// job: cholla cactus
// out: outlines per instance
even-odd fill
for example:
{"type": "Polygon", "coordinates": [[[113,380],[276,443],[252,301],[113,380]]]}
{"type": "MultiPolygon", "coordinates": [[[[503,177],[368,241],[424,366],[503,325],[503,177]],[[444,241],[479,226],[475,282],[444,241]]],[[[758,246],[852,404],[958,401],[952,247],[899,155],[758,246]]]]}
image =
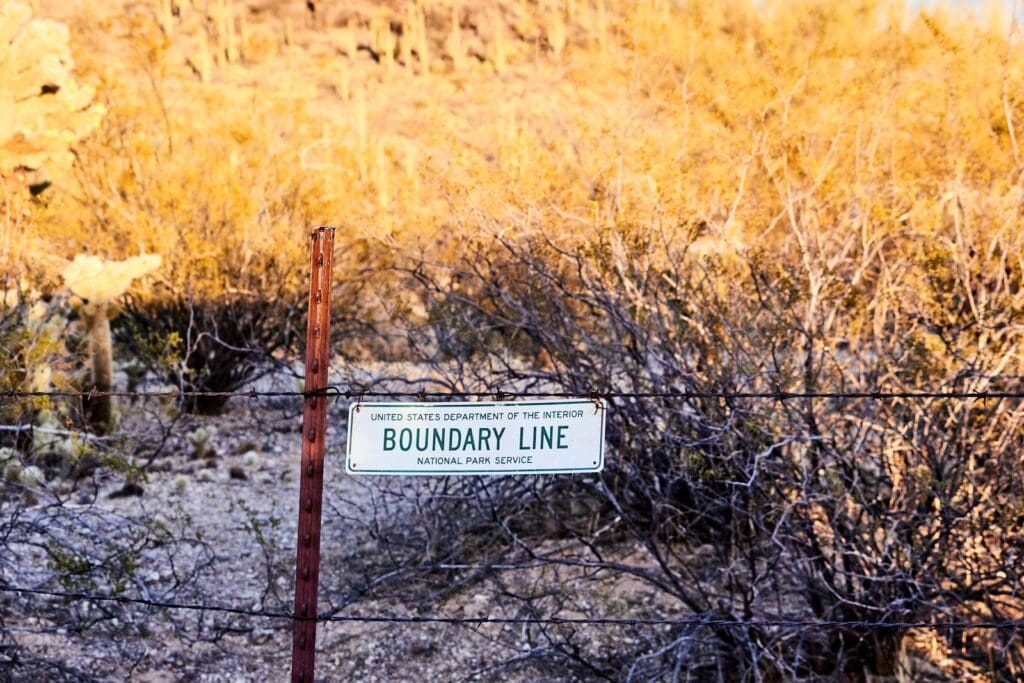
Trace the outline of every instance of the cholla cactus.
{"type": "Polygon", "coordinates": [[[0,177],[19,171],[66,166],[72,158],[69,147],[94,129],[103,115],[103,107],[92,103],[94,92],[92,88],[78,83],[72,77],[73,62],[69,45],[69,34],[66,26],[57,22],[32,18],[31,6],[24,1],[0,1],[0,133],[0,177]]]}
{"type": "Polygon", "coordinates": [[[8,482],[15,483],[20,482],[23,468],[19,460],[9,460],[3,466],[3,479],[8,482]]]}
{"type": "Polygon", "coordinates": [[[186,437],[192,446],[195,457],[200,458],[210,458],[216,456],[216,450],[213,444],[213,441],[217,433],[216,427],[206,426],[197,429],[186,437]]]}
{"type": "Polygon", "coordinates": [[[248,450],[242,457],[243,464],[249,468],[259,470],[262,465],[262,458],[259,452],[252,450],[248,450]]]}
{"type": "MultiPolygon", "coordinates": [[[[109,320],[116,312],[113,302],[127,290],[133,280],[149,273],[159,267],[161,261],[159,255],[144,255],[117,262],[109,262],[95,256],[79,255],[63,271],[64,281],[75,296],[82,298],[80,312],[85,322],[88,334],[91,372],[91,387],[101,392],[109,392],[112,388],[113,367],[111,334],[109,320]]],[[[87,408],[90,425],[96,433],[106,433],[110,428],[112,420],[112,404],[109,396],[103,395],[88,401],[87,408]]]]}
{"type": "Polygon", "coordinates": [[[95,303],[109,303],[126,292],[133,280],[150,273],[160,267],[161,259],[159,255],[142,255],[122,261],[107,261],[95,256],[79,255],[62,271],[65,282],[75,295],[87,301],[95,303]]]}
{"type": "Polygon", "coordinates": [[[32,488],[36,488],[42,485],[47,480],[42,469],[36,466],[29,466],[20,471],[20,481],[25,487],[32,488]]]}
{"type": "Polygon", "coordinates": [[[445,48],[452,62],[454,72],[461,70],[465,55],[465,49],[463,43],[461,34],[459,5],[453,2],[451,17],[451,30],[445,42],[445,48]]]}

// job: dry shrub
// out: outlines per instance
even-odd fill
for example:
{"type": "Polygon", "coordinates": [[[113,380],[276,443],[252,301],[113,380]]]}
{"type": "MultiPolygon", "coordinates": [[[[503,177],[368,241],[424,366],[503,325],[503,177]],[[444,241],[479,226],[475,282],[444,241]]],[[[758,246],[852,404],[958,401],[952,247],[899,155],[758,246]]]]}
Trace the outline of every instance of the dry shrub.
{"type": "MultiPolygon", "coordinates": [[[[187,392],[232,392],[275,369],[275,360],[281,360],[293,354],[304,324],[305,310],[301,297],[294,291],[275,294],[265,290],[273,298],[227,296],[193,299],[186,295],[129,299],[117,324],[117,339],[133,357],[141,361],[147,370],[187,392]]],[[[199,396],[186,401],[186,408],[205,414],[217,414],[229,400],[222,396],[199,396]]]]}
{"type": "MultiPolygon", "coordinates": [[[[456,389],[709,393],[691,398],[613,399],[610,403],[607,469],[599,476],[492,484],[483,479],[383,490],[416,512],[399,518],[421,532],[374,531],[383,547],[414,549],[411,555],[392,550],[402,566],[494,565],[528,561],[638,576],[663,595],[651,612],[680,611],[714,620],[805,619],[852,622],[1015,619],[1024,612],[1019,597],[1024,491],[1014,473],[1024,441],[1020,399],[830,398],[776,400],[727,396],[745,392],[997,391],[1011,389],[1021,371],[1022,269],[1015,230],[989,231],[953,214],[920,215],[921,227],[934,234],[933,241],[866,243],[839,229],[810,242],[811,230],[798,220],[778,247],[707,252],[698,227],[603,229],[569,240],[533,233],[518,239],[481,224],[451,247],[464,256],[449,265],[410,263],[410,286],[419,286],[427,312],[416,335],[433,334],[439,343],[419,347],[443,383],[456,389]],[[562,539],[557,554],[546,550],[553,539],[562,539]],[[463,345],[453,358],[448,339],[463,345]]],[[[641,651],[623,659],[594,653],[575,663],[609,671],[625,665],[654,678],[681,666],[734,679],[760,675],[858,678],[915,670],[903,644],[905,629],[812,628],[798,640],[784,627],[708,627],[694,647],[654,640],[657,658],[641,651]]],[[[969,648],[952,636],[946,644],[953,658],[988,666],[1000,677],[1013,677],[1022,665],[1020,642],[1007,633],[975,638],[969,648]]],[[[968,216],[1001,206],[998,200],[960,190],[954,210],[968,216]]],[[[430,572],[440,594],[475,575],[456,573],[456,584],[430,572]]],[[[552,604],[540,594],[528,603],[539,613],[552,604]]]]}
{"type": "MultiPolygon", "coordinates": [[[[152,130],[138,130],[139,122],[114,109],[105,125],[89,144],[107,149],[108,154],[80,171],[84,211],[57,216],[39,230],[44,234],[61,230],[66,247],[117,256],[143,251],[161,254],[164,261],[155,286],[146,292],[137,292],[125,301],[125,316],[115,321],[118,339],[151,370],[189,391],[233,391],[268,368],[268,361],[293,353],[304,314],[307,270],[306,231],[322,210],[318,181],[295,173],[293,147],[265,127],[266,120],[235,112],[222,117],[215,113],[225,104],[210,94],[205,146],[172,150],[168,139],[162,148],[150,146],[152,130]],[[209,164],[209,155],[227,162],[209,164]]],[[[191,406],[206,411],[217,411],[225,401],[216,399],[191,406]]],[[[194,131],[173,131],[169,134],[194,135],[194,131]]]]}
{"type": "MultiPolygon", "coordinates": [[[[698,224],[708,240],[747,244],[782,240],[789,218],[781,209],[790,202],[815,235],[853,216],[867,225],[867,240],[901,239],[898,219],[909,211],[933,211],[956,181],[970,186],[991,181],[1000,196],[1015,182],[1024,58],[998,18],[976,20],[879,2],[724,3],[603,2],[567,4],[561,13],[548,4],[465,8],[462,27],[475,26],[484,56],[506,35],[506,69],[469,59],[465,69],[382,66],[348,44],[367,41],[386,10],[363,4],[335,17],[346,26],[304,30],[291,8],[250,14],[252,35],[280,34],[283,18],[295,29],[297,44],[231,58],[222,18],[185,4],[171,18],[134,6],[115,18],[85,7],[73,12],[79,56],[111,112],[102,132],[76,149],[84,185],[76,198],[58,194],[33,226],[35,258],[55,263],[86,246],[112,259],[151,250],[163,255],[172,289],[197,297],[250,292],[263,267],[276,274],[282,261],[301,269],[305,227],[337,221],[353,236],[432,245],[435,237],[483,212],[504,221],[569,234],[589,225],[650,225],[653,214],[666,224],[698,224]],[[214,70],[205,80],[194,73],[198,38],[217,40],[214,70]],[[341,46],[325,58],[320,41],[341,46]],[[104,22],[129,29],[114,37],[104,22]]],[[[435,50],[451,30],[451,8],[424,2],[421,12],[387,18],[415,23],[435,50]]]]}
{"type": "MultiPolygon", "coordinates": [[[[70,356],[62,342],[63,325],[56,311],[41,300],[38,293],[31,290],[25,283],[0,278],[0,344],[6,350],[0,362],[0,392],[37,392],[50,390],[56,363],[70,356]]],[[[18,431],[0,433],[0,444],[10,444],[27,453],[31,442],[31,424],[38,411],[48,405],[46,398],[27,397],[0,399],[0,422],[18,431]]]]}
{"type": "MultiPolygon", "coordinates": [[[[36,251],[41,245],[33,231],[40,204],[34,198],[55,180],[64,178],[73,158],[72,146],[90,133],[98,124],[105,110],[94,102],[94,89],[75,78],[67,25],[33,16],[32,6],[25,2],[6,0],[0,4],[0,131],[0,345],[5,350],[0,363],[0,387],[3,391],[42,392],[51,389],[73,357],[63,342],[66,326],[60,304],[50,299],[47,273],[39,271],[36,251]]],[[[48,404],[43,398],[9,398],[0,399],[0,421],[12,430],[0,433],[0,442],[13,444],[27,453],[32,443],[31,423],[48,404]]]]}
{"type": "MultiPolygon", "coordinates": [[[[692,390],[999,389],[1020,373],[1021,121],[1024,116],[1024,52],[1003,21],[879,1],[718,2],[602,1],[591,3],[507,7],[503,68],[434,50],[433,66],[401,69],[300,48],[316,37],[302,32],[263,63],[226,61],[198,78],[179,49],[201,35],[180,23],[172,41],[144,9],[113,19],[127,37],[84,19],[80,38],[111,114],[99,134],[79,147],[81,190],[34,207],[8,243],[51,265],[87,247],[112,258],[151,250],[165,257],[163,302],[138,305],[140,326],[166,331],[155,347],[217,334],[226,300],[285,302],[274,317],[288,321],[304,280],[304,228],[338,216],[387,247],[425,246],[423,259],[388,255],[379,311],[393,314],[408,358],[430,362],[451,388],[692,390]],[[190,300],[212,308],[204,328],[192,330],[190,300]],[[156,322],[165,310],[176,311],[174,325],[156,322]]],[[[410,487],[421,518],[392,536],[389,560],[407,567],[417,556],[478,562],[509,552],[546,563],[635,576],[659,591],[650,609],[732,619],[784,616],[865,620],[1017,617],[1019,589],[1019,401],[696,399],[615,401],[610,416],[610,465],[601,477],[503,484],[496,492],[474,479],[450,488],[410,487]],[[547,551],[549,538],[571,539],[556,553],[547,551]],[[608,561],[628,543],[627,561],[608,561]]],[[[542,654],[605,676],[669,677],[683,666],[701,678],[882,676],[901,665],[900,638],[853,628],[796,634],[790,629],[699,627],[596,653],[575,651],[562,630],[542,654]]],[[[1016,633],[945,643],[955,658],[980,662],[1007,680],[1021,674],[1016,633]]],[[[468,14],[452,32],[450,7],[425,17],[431,47],[470,47],[468,14]]],[[[548,595],[527,594],[526,605],[539,611],[558,605],[548,595]]],[[[232,315],[263,330],[269,319],[257,312],[232,315]]],[[[355,10],[345,20],[362,33],[369,18],[355,10]]],[[[209,368],[221,347],[195,351],[209,368]]],[[[375,263],[359,254],[339,271],[375,263]]]]}
{"type": "MultiPolygon", "coordinates": [[[[421,301],[404,309],[412,359],[435,369],[430,389],[711,392],[706,398],[614,400],[609,415],[609,464],[601,477],[492,486],[487,480],[379,485],[401,514],[374,516],[366,532],[389,550],[378,577],[395,568],[405,587],[417,576],[433,591],[495,575],[472,567],[534,563],[636,577],[659,593],[649,612],[693,614],[709,620],[810,619],[863,622],[1018,619],[1023,491],[1016,476],[1022,440],[1020,399],[869,398],[779,400],[717,397],[735,392],[980,391],[1015,388],[1021,371],[1022,186],[1019,143],[1022,48],[996,21],[963,20],[944,10],[921,14],[878,2],[631,4],[615,13],[617,61],[600,50],[565,67],[602,106],[584,109],[562,92],[540,106],[525,95],[508,106],[516,111],[465,135],[494,156],[456,149],[448,156],[450,225],[440,243],[395,260],[421,301]]],[[[536,654],[611,677],[670,678],[675,670],[723,680],[913,675],[928,654],[907,651],[908,630],[697,626],[646,640],[645,649],[580,650],[565,632],[536,654]]],[[[1022,650],[1014,631],[942,638],[948,660],[1008,680],[1020,675],[1022,650]]],[[[549,613],[575,582],[514,595],[530,613],[549,613]]]]}

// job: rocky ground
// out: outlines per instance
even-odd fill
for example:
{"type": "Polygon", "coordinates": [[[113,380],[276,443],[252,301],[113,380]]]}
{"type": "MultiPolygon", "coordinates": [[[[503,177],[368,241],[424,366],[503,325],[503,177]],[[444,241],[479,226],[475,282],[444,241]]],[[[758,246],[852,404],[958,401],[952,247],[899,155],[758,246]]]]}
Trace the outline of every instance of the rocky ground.
{"type": "MultiPolygon", "coordinates": [[[[169,602],[215,604],[270,612],[291,612],[302,399],[276,399],[233,399],[222,416],[202,417],[178,414],[166,407],[120,403],[123,433],[149,434],[144,440],[162,445],[155,457],[142,448],[136,461],[146,463],[140,492],[124,488],[129,476],[102,466],[77,483],[54,475],[33,489],[6,482],[3,513],[35,516],[52,531],[29,533],[0,568],[7,583],[56,589],[53,553],[42,552],[39,535],[48,535],[71,556],[86,546],[100,558],[106,533],[116,540],[144,530],[165,529],[169,542],[146,544],[134,565],[111,582],[114,573],[91,567],[88,581],[65,584],[63,588],[146,597],[169,602]]],[[[6,639],[0,641],[25,664],[5,670],[0,648],[0,680],[68,679],[72,680],[207,681],[283,680],[290,668],[290,622],[282,619],[145,607],[63,602],[52,597],[4,595],[0,607],[22,615],[4,623],[6,639]]],[[[546,647],[538,629],[521,625],[466,625],[353,622],[321,624],[318,645],[318,679],[376,681],[409,680],[572,680],[578,675],[532,661],[546,647]]],[[[539,581],[540,575],[525,569],[502,577],[504,591],[485,580],[470,580],[411,605],[399,590],[369,595],[362,588],[389,576],[373,577],[377,547],[365,532],[373,516],[399,513],[393,503],[385,509],[379,480],[345,475],[343,462],[347,405],[340,401],[330,407],[325,481],[320,612],[372,615],[516,616],[517,606],[507,598],[508,586],[539,581]]],[[[621,608],[655,598],[640,586],[600,587],[599,591],[617,590],[621,608]]],[[[595,590],[599,584],[591,581],[572,590],[595,590]]],[[[603,636],[592,626],[595,646],[603,636]]]]}
{"type": "MultiPolygon", "coordinates": [[[[278,614],[290,614],[293,598],[301,413],[300,398],[237,398],[220,415],[204,417],[181,413],[155,399],[120,403],[119,438],[101,443],[76,435],[107,455],[96,469],[74,476],[49,467],[42,482],[4,482],[0,491],[0,584],[122,595],[175,603],[217,605],[278,614]],[[143,468],[139,478],[109,453],[130,453],[143,468]]],[[[675,616],[664,594],[627,574],[575,573],[561,566],[518,566],[486,572],[439,570],[425,578],[419,563],[432,554],[429,547],[405,557],[396,541],[408,528],[412,545],[425,518],[417,515],[430,479],[353,477],[343,471],[348,403],[339,400],[329,408],[319,612],[340,617],[518,617],[530,615],[528,604],[562,617],[675,616]]],[[[257,681],[286,679],[290,668],[291,626],[289,619],[0,593],[0,681],[257,681]]],[[[537,625],[416,623],[351,620],[319,625],[318,681],[482,680],[491,681],[615,680],[622,677],[575,665],[555,647],[567,633],[581,658],[594,661],[619,652],[627,664],[671,641],[669,627],[576,626],[556,633],[537,625]]],[[[907,640],[915,680],[986,680],[983,675],[951,657],[940,633],[922,632],[907,640]]],[[[606,559],[644,566],[652,560],[626,543],[605,551],[606,559]]],[[[570,541],[554,538],[534,546],[538,553],[574,552],[570,541]]],[[[290,376],[257,385],[260,390],[296,388],[290,376]]],[[[380,371],[375,374],[413,377],[411,370],[380,371]]]]}

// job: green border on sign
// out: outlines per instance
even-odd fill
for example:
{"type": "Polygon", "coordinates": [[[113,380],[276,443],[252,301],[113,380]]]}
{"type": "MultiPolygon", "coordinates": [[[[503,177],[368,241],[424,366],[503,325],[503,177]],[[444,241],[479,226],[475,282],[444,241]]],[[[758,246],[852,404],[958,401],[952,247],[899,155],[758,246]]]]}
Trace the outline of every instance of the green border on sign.
{"type": "Polygon", "coordinates": [[[603,470],[605,450],[605,416],[601,419],[600,450],[597,465],[587,468],[510,469],[506,470],[449,470],[441,471],[374,469],[352,469],[351,464],[351,441],[352,413],[361,407],[377,407],[398,408],[451,406],[496,407],[529,405],[538,406],[597,404],[602,411],[608,411],[603,399],[580,399],[554,401],[462,402],[392,402],[352,403],[349,409],[348,430],[346,436],[346,473],[359,475],[367,474],[427,476],[470,475],[495,476],[522,474],[548,474],[595,473],[603,470]]]}

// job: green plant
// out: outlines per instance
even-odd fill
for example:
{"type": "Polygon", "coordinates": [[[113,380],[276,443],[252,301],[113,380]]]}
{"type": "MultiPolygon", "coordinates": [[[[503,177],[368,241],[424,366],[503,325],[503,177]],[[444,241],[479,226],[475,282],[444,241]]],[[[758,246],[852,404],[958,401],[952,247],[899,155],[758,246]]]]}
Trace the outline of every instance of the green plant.
{"type": "MultiPolygon", "coordinates": [[[[303,329],[305,308],[304,296],[283,287],[266,298],[256,296],[224,295],[200,299],[172,296],[127,299],[123,314],[115,326],[115,337],[128,353],[157,375],[186,392],[232,392],[273,370],[276,362],[294,352],[303,329]]],[[[228,398],[223,396],[198,396],[185,399],[186,409],[204,414],[214,414],[223,410],[228,398]]]]}
{"type": "MultiPolygon", "coordinates": [[[[5,278],[0,281],[0,345],[5,351],[0,357],[0,391],[23,392],[43,392],[51,390],[58,365],[69,360],[70,355],[62,343],[64,324],[57,308],[43,301],[38,293],[22,281],[14,281],[5,278]]],[[[31,445],[31,427],[40,411],[51,408],[51,403],[46,396],[11,397],[0,402],[0,422],[20,431],[0,433],[0,439],[17,446],[18,450],[28,453],[31,445]]]]}

